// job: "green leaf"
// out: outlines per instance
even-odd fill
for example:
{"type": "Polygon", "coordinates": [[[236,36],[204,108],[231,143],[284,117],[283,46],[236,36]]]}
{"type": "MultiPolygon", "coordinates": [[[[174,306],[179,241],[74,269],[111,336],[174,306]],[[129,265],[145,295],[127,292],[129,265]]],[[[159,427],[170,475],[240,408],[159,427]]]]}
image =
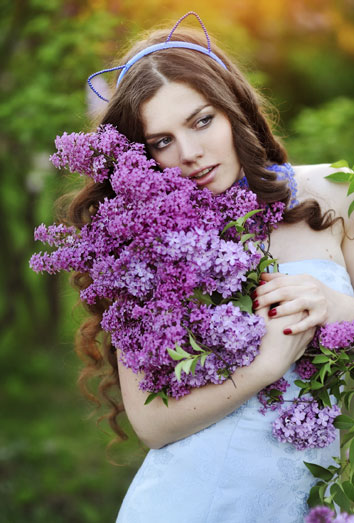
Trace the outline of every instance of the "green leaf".
{"type": "Polygon", "coordinates": [[[327,469],[323,467],[316,464],[310,463],[303,461],[306,466],[310,471],[314,477],[321,479],[325,481],[330,481],[334,474],[327,469]]]}
{"type": "Polygon", "coordinates": [[[354,181],[351,181],[349,185],[348,191],[347,192],[347,196],[348,196],[354,192],[354,181]]]}
{"type": "Polygon", "coordinates": [[[323,365],[320,370],[319,373],[319,377],[322,384],[324,383],[324,379],[326,375],[330,370],[331,369],[331,365],[328,363],[324,365],[323,365]]]}
{"type": "Polygon", "coordinates": [[[326,178],[333,182],[340,183],[347,183],[350,181],[351,173],[348,173],[339,171],[332,174],[331,174],[324,177],[326,178]]]}
{"type": "Polygon", "coordinates": [[[238,218],[236,221],[238,225],[243,226],[247,219],[254,215],[254,214],[265,211],[263,210],[265,209],[257,209],[250,211],[247,213],[242,217],[238,218]]]}
{"type": "Polygon", "coordinates": [[[296,386],[300,387],[301,388],[307,388],[309,384],[304,382],[301,380],[295,380],[294,382],[296,386]]]}
{"type": "Polygon", "coordinates": [[[271,389],[269,392],[269,394],[272,398],[276,399],[274,398],[279,398],[282,394],[283,393],[279,390],[275,389],[271,389]]]}
{"type": "Polygon", "coordinates": [[[348,217],[350,217],[350,216],[354,210],[354,200],[353,200],[350,205],[348,209],[348,217]]]}
{"type": "Polygon", "coordinates": [[[262,261],[261,261],[258,267],[259,267],[259,271],[262,272],[264,271],[264,269],[274,263],[275,260],[271,259],[267,259],[262,261]]]}
{"type": "Polygon", "coordinates": [[[349,460],[352,468],[354,468],[354,439],[353,439],[350,445],[349,450],[349,460]]]}
{"type": "Polygon", "coordinates": [[[348,498],[353,502],[354,502],[354,485],[349,481],[344,481],[342,484],[343,489],[348,498]]]}
{"type": "Polygon", "coordinates": [[[182,348],[178,343],[175,344],[176,350],[176,352],[181,355],[183,355],[184,358],[188,358],[192,355],[191,354],[187,352],[183,349],[182,348]]]}
{"type": "Polygon", "coordinates": [[[331,486],[330,491],[331,493],[335,502],[339,505],[340,508],[347,512],[351,512],[350,500],[345,493],[341,487],[338,483],[335,483],[331,486]]]}
{"type": "Polygon", "coordinates": [[[183,362],[182,369],[186,374],[189,374],[194,359],[188,359],[183,362]]]}
{"type": "Polygon", "coordinates": [[[241,243],[243,243],[247,241],[251,238],[255,236],[255,234],[249,233],[245,234],[243,234],[240,239],[241,243]]]}
{"type": "Polygon", "coordinates": [[[327,356],[323,355],[318,355],[314,357],[312,361],[313,364],[322,363],[326,363],[330,360],[329,359],[327,356]]]}
{"type": "Polygon", "coordinates": [[[311,488],[307,502],[310,508],[312,508],[318,505],[321,505],[322,501],[320,494],[320,490],[322,485],[326,485],[324,483],[320,482],[319,482],[311,488]]]}
{"type": "Polygon", "coordinates": [[[350,392],[345,393],[344,398],[344,405],[347,410],[350,410],[351,402],[354,396],[354,391],[348,391],[350,392]]]}
{"type": "Polygon", "coordinates": [[[324,354],[332,357],[333,355],[333,351],[330,350],[325,347],[320,343],[319,345],[320,347],[321,352],[324,354]]]}
{"type": "Polygon", "coordinates": [[[354,438],[354,433],[353,431],[349,431],[349,432],[341,436],[341,445],[342,447],[347,443],[354,438]]]}
{"type": "Polygon", "coordinates": [[[247,280],[251,280],[257,282],[258,284],[258,276],[256,272],[255,271],[251,271],[247,276],[247,280]]]}
{"type": "Polygon", "coordinates": [[[144,405],[145,405],[149,404],[152,400],[158,397],[160,397],[165,405],[168,407],[168,397],[165,391],[162,390],[157,393],[155,393],[153,392],[149,394],[145,401],[144,405]]]}
{"type": "Polygon", "coordinates": [[[238,224],[238,222],[236,221],[230,221],[224,228],[221,233],[222,236],[229,228],[230,228],[234,226],[237,228],[238,224]]]}
{"type": "Polygon", "coordinates": [[[338,360],[341,361],[348,361],[350,360],[349,356],[345,352],[341,352],[338,357],[338,360]]]}
{"type": "Polygon", "coordinates": [[[175,370],[175,374],[178,381],[181,381],[181,373],[183,366],[184,361],[182,361],[176,365],[175,370]]]}
{"type": "Polygon", "coordinates": [[[323,386],[324,385],[319,382],[315,380],[313,381],[311,380],[310,384],[311,390],[318,390],[322,388],[323,386]]]}
{"type": "Polygon", "coordinates": [[[158,394],[156,393],[150,393],[146,399],[144,403],[144,405],[146,405],[150,403],[151,401],[157,397],[158,397],[158,394]]]}
{"type": "Polygon", "coordinates": [[[231,300],[233,305],[239,307],[241,311],[246,312],[247,312],[252,315],[252,305],[253,303],[251,297],[247,295],[239,295],[239,297],[235,300],[231,300]]]}
{"type": "Polygon", "coordinates": [[[341,429],[346,429],[348,430],[353,428],[354,426],[354,419],[346,415],[340,415],[335,418],[334,423],[333,423],[336,428],[341,429]]]}
{"type": "Polygon", "coordinates": [[[208,294],[203,294],[200,288],[195,288],[193,294],[190,299],[196,299],[201,303],[203,303],[209,305],[213,305],[213,301],[210,295],[208,294]]]}
{"type": "Polygon", "coordinates": [[[327,389],[323,389],[319,394],[318,396],[322,401],[323,404],[326,408],[326,406],[330,407],[332,406],[329,394],[328,393],[327,389]]]}
{"type": "Polygon", "coordinates": [[[192,361],[191,369],[190,369],[193,375],[195,374],[196,366],[198,362],[199,358],[199,356],[196,356],[192,361]]]}
{"type": "Polygon", "coordinates": [[[180,354],[172,349],[169,349],[168,347],[167,351],[171,358],[176,361],[178,360],[185,359],[185,356],[181,354],[180,354]]]}
{"type": "Polygon", "coordinates": [[[345,167],[349,168],[349,165],[347,161],[343,159],[340,160],[330,165],[330,167],[334,168],[338,168],[345,167]]]}
{"type": "Polygon", "coordinates": [[[208,356],[208,355],[206,352],[204,355],[203,353],[201,357],[200,358],[201,366],[203,367],[205,363],[205,361],[208,356]]]}
{"type": "Polygon", "coordinates": [[[190,332],[189,335],[189,340],[190,344],[195,351],[200,352],[205,352],[196,342],[194,338],[190,332]]]}

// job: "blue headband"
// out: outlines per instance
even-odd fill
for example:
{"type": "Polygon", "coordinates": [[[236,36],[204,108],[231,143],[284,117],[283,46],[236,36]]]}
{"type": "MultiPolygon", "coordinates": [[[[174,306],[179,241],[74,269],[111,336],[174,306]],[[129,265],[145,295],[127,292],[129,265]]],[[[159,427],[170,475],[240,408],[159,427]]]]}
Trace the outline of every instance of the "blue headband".
{"type": "Polygon", "coordinates": [[[145,56],[160,50],[175,48],[184,48],[200,52],[210,57],[225,69],[227,69],[226,65],[223,62],[216,54],[211,51],[211,45],[209,36],[205,27],[202,21],[197,13],[190,11],[178,20],[172,29],[166,40],[164,42],[147,47],[135,55],[124,65],[102,70],[92,74],[88,79],[89,86],[96,95],[107,103],[109,100],[103,97],[93,86],[91,80],[96,76],[108,72],[119,70],[122,70],[117,80],[117,87],[128,70],[140,59],[145,56]],[[205,34],[208,46],[204,47],[190,42],[178,41],[171,41],[171,37],[178,26],[188,15],[194,15],[198,20],[205,34]]]}

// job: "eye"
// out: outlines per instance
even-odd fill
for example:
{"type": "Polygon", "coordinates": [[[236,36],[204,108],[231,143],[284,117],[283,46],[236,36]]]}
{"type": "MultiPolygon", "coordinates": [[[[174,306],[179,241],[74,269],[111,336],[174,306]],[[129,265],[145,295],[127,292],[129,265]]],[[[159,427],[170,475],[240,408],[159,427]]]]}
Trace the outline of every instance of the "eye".
{"type": "Polygon", "coordinates": [[[155,149],[160,150],[166,147],[170,144],[172,138],[166,137],[163,138],[154,143],[152,143],[149,145],[155,149]]]}
{"type": "Polygon", "coordinates": [[[196,125],[197,128],[203,128],[209,125],[213,119],[214,117],[214,115],[207,115],[197,120],[196,125]]]}

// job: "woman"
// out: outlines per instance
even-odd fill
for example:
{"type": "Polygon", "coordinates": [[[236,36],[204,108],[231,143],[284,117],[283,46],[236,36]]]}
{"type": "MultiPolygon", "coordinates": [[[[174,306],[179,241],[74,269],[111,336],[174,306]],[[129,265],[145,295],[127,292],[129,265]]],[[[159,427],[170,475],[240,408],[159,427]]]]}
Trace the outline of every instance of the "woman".
{"type": "MultiPolygon", "coordinates": [[[[162,168],[179,166],[183,176],[191,177],[200,188],[222,193],[235,183],[245,183],[265,201],[282,201],[288,204],[283,223],[271,234],[271,253],[280,263],[280,274],[266,274],[254,297],[254,311],[265,318],[267,329],[259,355],[250,366],[236,370],[233,376],[237,388],[228,380],[221,385],[206,385],[177,401],[170,398],[168,409],[158,399],[144,406],[147,394],[138,389],[139,377],[121,364],[118,351],[116,360],[107,349],[106,353],[121,391],[125,410],[136,433],[151,450],[133,482],[117,519],[119,523],[159,522],[224,523],[246,522],[301,523],[306,509],[306,499],[313,480],[302,461],[313,461],[328,467],[332,455],[338,454],[338,440],[325,449],[299,452],[274,440],[270,433],[270,426],[277,413],[260,414],[256,395],[261,389],[285,375],[291,386],[284,398],[292,399],[296,394],[293,365],[302,355],[314,332],[315,326],[328,321],[354,320],[354,301],[352,285],[354,278],[353,219],[348,219],[345,187],[329,183],[325,178],[332,170],[326,165],[286,168],[287,178],[268,170],[266,166],[286,164],[286,152],[273,135],[264,115],[260,100],[238,69],[219,49],[213,46],[213,54],[200,52],[196,47],[206,47],[203,34],[190,31],[157,31],[135,46],[122,63],[132,62],[125,69],[101,123],[114,125],[131,140],[145,143],[150,154],[162,168]],[[166,40],[192,43],[190,48],[165,47],[166,40]],[[156,44],[162,44],[158,50],[144,55],[144,49],[156,44]]],[[[72,202],[69,215],[71,222],[80,227],[102,198],[111,196],[108,185],[91,183],[72,202]]],[[[83,328],[81,350],[98,363],[102,361],[94,342],[103,309],[92,308],[94,316],[83,328]]],[[[85,278],[78,277],[78,286],[85,287],[85,278]]],[[[119,410],[118,406],[112,414],[112,423],[119,410]]]]}

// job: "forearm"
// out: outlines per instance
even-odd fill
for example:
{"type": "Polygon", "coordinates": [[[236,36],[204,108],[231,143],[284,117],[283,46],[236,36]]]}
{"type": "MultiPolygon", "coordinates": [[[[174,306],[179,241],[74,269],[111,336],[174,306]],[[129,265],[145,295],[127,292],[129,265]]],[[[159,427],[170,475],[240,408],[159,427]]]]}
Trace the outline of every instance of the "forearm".
{"type": "Polygon", "coordinates": [[[289,368],[291,364],[301,356],[314,334],[314,329],[292,336],[285,336],[282,331],[288,318],[281,318],[270,321],[267,317],[267,313],[264,309],[259,314],[263,316],[267,326],[267,331],[262,340],[259,354],[249,366],[237,369],[232,376],[236,387],[230,379],[219,385],[211,384],[198,388],[194,388],[189,394],[177,400],[170,398],[168,408],[164,405],[160,398],[155,399],[147,405],[144,404],[148,394],[140,390],[138,386],[142,376],[135,375],[131,370],[124,367],[118,358],[120,382],[123,400],[128,417],[135,431],[142,441],[150,448],[158,448],[199,431],[222,419],[236,409],[266,386],[282,377],[289,368]]]}
{"type": "Polygon", "coordinates": [[[209,384],[202,387],[193,389],[191,393],[179,399],[169,398],[168,407],[164,405],[161,399],[157,398],[147,405],[143,405],[148,394],[138,389],[139,376],[134,375],[135,385],[131,381],[131,376],[126,375],[132,371],[120,367],[120,376],[122,387],[123,399],[129,419],[135,431],[141,440],[150,448],[158,448],[193,434],[213,424],[232,412],[274,380],[273,376],[264,372],[256,358],[252,365],[237,369],[233,375],[234,384],[230,379],[219,385],[209,384]],[[137,390],[132,395],[132,385],[137,390]],[[129,385],[123,382],[129,379],[129,385]]]}

